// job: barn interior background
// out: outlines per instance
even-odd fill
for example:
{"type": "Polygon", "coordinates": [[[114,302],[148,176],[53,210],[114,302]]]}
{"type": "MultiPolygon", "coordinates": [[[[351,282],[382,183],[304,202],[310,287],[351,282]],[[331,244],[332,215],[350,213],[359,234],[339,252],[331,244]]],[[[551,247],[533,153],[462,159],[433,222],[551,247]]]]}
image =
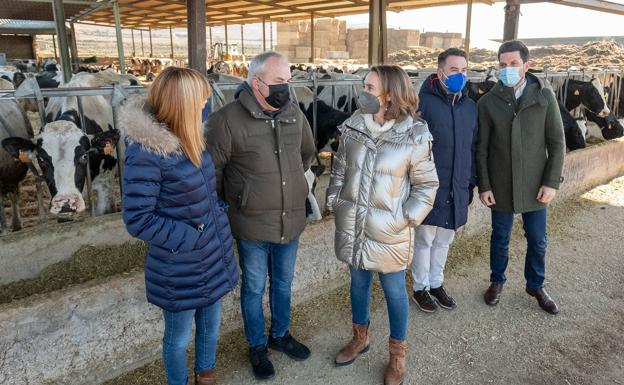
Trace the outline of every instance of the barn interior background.
{"type": "MultiPolygon", "coordinates": [[[[168,65],[187,65],[207,73],[215,90],[212,103],[215,109],[228,102],[245,75],[248,61],[257,53],[271,48],[286,54],[293,66],[292,98],[303,108],[315,134],[326,173],[320,176],[315,191],[322,208],[337,126],[358,106],[354,101],[368,65],[393,62],[409,70],[415,88],[435,69],[437,53],[451,46],[463,47],[470,53],[472,95],[477,99],[495,79],[496,53],[490,49],[470,47],[473,1],[415,0],[276,1],[248,0],[238,2],[191,0],[184,2],[164,0],[5,0],[0,10],[0,137],[40,138],[43,124],[73,110],[74,125],[88,135],[104,135],[101,151],[85,157],[83,190],[84,211],[49,212],[55,193],[47,186],[42,158],[0,148],[0,223],[0,383],[28,383],[97,384],[152,361],[158,356],[160,315],[144,301],[142,274],[145,245],[130,238],[120,221],[119,176],[122,172],[123,142],[104,134],[116,128],[116,109],[129,94],[145,92],[145,87],[168,65]],[[465,32],[428,31],[415,27],[388,27],[386,13],[460,3],[466,10],[465,32]],[[343,16],[368,12],[369,24],[349,26],[343,16]],[[107,159],[114,161],[103,189],[100,181],[107,159]],[[97,209],[104,195],[112,200],[112,206],[102,211],[97,209]]],[[[581,38],[554,38],[526,40],[532,46],[533,68],[551,83],[570,118],[569,128],[581,132],[587,148],[574,150],[567,156],[563,197],[569,196],[624,173],[624,141],[620,139],[624,112],[624,37],[618,36],[581,38]],[[582,82],[578,89],[571,86],[573,80],[582,82]]],[[[310,224],[304,235],[295,285],[296,297],[299,302],[343,284],[344,268],[333,259],[333,225],[330,217],[310,224]]],[[[509,0],[498,4],[505,7],[502,41],[517,37],[522,0],[509,0]]],[[[566,0],[552,2],[624,16],[624,4],[593,0],[566,0]]],[[[487,210],[473,204],[470,220],[461,237],[482,237],[487,210]]],[[[240,327],[235,294],[224,306],[224,333],[240,327]]]]}

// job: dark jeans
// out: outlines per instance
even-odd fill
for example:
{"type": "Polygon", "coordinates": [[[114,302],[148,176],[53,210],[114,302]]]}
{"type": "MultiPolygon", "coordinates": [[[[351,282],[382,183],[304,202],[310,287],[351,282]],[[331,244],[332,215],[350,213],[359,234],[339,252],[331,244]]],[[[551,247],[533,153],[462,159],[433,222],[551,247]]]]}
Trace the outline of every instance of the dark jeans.
{"type": "Polygon", "coordinates": [[[297,238],[286,244],[279,244],[264,242],[241,240],[237,240],[241,270],[241,306],[245,335],[250,346],[267,345],[267,340],[263,307],[263,296],[265,289],[267,274],[269,277],[269,301],[271,313],[271,321],[270,336],[275,337],[281,337],[285,335],[289,328],[291,307],[291,286],[294,274],[298,242],[297,238]]]}
{"type": "Polygon", "coordinates": [[[171,312],[163,310],[165,325],[163,341],[163,359],[168,385],[186,385],[188,381],[188,371],[186,365],[186,349],[192,333],[193,320],[195,323],[196,330],[195,337],[195,373],[214,368],[216,359],[217,341],[219,331],[221,310],[221,302],[220,300],[211,305],[201,308],[177,312],[171,312]]]}
{"type": "MultiPolygon", "coordinates": [[[[378,274],[384,293],[386,300],[390,326],[390,337],[397,340],[404,341],[407,336],[408,318],[409,302],[405,284],[405,271],[385,274],[381,273],[378,274]]],[[[351,288],[350,288],[352,311],[352,323],[363,325],[368,325],[370,318],[370,308],[371,290],[374,273],[366,270],[350,267],[351,279],[351,288]]]]}
{"type": "MultiPolygon", "coordinates": [[[[527,248],[525,260],[525,276],[527,288],[539,288],[543,287],[545,271],[545,258],[547,245],[546,226],[546,209],[535,211],[522,214],[523,225],[527,242],[527,248]]],[[[492,210],[492,230],[490,250],[490,260],[491,272],[490,281],[502,283],[506,282],[505,272],[509,259],[509,244],[514,218],[514,214],[510,212],[501,212],[492,210]]]]}

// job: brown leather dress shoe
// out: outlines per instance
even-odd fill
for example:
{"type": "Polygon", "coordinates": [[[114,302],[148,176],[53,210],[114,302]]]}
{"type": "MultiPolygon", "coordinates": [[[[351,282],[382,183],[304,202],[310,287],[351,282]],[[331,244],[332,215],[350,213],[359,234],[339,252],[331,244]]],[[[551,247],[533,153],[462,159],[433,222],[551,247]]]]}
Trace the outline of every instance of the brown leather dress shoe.
{"type": "Polygon", "coordinates": [[[526,288],[526,292],[531,296],[536,298],[540,307],[545,311],[550,314],[555,315],[559,313],[559,310],[556,304],[543,288],[532,289],[530,288],[526,288]]]}
{"type": "Polygon", "coordinates": [[[210,369],[197,373],[195,376],[195,384],[198,385],[216,385],[216,369],[210,369]]]}
{"type": "Polygon", "coordinates": [[[501,293],[503,288],[503,284],[496,282],[492,282],[488,289],[486,291],[484,295],[484,299],[486,304],[492,306],[497,305],[500,299],[501,293]]]}

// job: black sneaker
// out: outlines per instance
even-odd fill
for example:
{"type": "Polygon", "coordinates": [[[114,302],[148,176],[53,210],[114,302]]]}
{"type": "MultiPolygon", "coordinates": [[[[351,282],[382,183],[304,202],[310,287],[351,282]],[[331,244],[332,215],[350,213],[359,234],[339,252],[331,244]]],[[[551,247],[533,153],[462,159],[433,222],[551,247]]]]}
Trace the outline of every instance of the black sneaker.
{"type": "Polygon", "coordinates": [[[455,309],[456,304],[453,298],[448,295],[442,285],[438,288],[430,290],[430,295],[434,297],[439,306],[445,309],[450,310],[455,309]]]}
{"type": "Polygon", "coordinates": [[[293,338],[288,331],[284,336],[279,338],[269,337],[269,341],[268,345],[270,348],[284,353],[291,358],[298,361],[302,361],[307,359],[310,355],[310,350],[304,345],[293,338]]]}
{"type": "Polygon", "coordinates": [[[438,308],[438,307],[434,299],[432,298],[427,290],[421,290],[417,291],[414,291],[412,298],[421,311],[429,313],[434,313],[438,308]]]}
{"type": "Polygon", "coordinates": [[[258,345],[249,349],[250,361],[253,371],[254,376],[259,380],[265,380],[273,378],[275,375],[275,371],[272,362],[268,358],[268,350],[266,345],[258,345]]]}

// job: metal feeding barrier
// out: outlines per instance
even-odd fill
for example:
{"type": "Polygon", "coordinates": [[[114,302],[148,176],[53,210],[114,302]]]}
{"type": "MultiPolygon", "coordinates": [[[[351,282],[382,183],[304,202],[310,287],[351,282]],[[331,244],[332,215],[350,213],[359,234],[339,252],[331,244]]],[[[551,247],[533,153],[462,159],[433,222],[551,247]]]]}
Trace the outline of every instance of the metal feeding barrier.
{"type": "MultiPolygon", "coordinates": [[[[0,90],[0,99],[20,99],[24,98],[36,100],[43,129],[46,116],[44,107],[46,98],[57,97],[76,97],[79,117],[84,132],[85,118],[83,108],[83,98],[101,95],[110,98],[113,120],[113,128],[118,128],[118,114],[119,106],[128,95],[147,92],[147,88],[140,86],[114,86],[91,88],[69,88],[35,89],[26,93],[15,90],[0,90]]],[[[357,96],[363,87],[363,79],[336,80],[319,78],[311,75],[310,80],[294,80],[289,83],[292,99],[297,105],[302,101],[298,99],[302,93],[311,96],[312,118],[310,124],[316,139],[317,137],[319,93],[330,94],[329,106],[337,109],[339,96],[346,96],[346,104],[342,108],[349,114],[359,107],[357,103],[357,96]],[[338,95],[338,89],[345,91],[338,95]]],[[[623,91],[624,75],[623,71],[606,70],[602,71],[579,71],[534,73],[538,77],[549,81],[561,102],[565,104],[567,79],[588,80],[594,78],[600,79],[604,85],[610,85],[607,100],[610,108],[615,114],[619,114],[619,99],[623,91]]],[[[213,112],[233,99],[233,95],[242,83],[219,83],[211,82],[213,93],[210,101],[213,112]],[[229,99],[225,94],[232,95],[229,99]]],[[[38,214],[38,224],[46,222],[46,209],[43,203],[42,182],[36,177],[36,182],[38,214]]],[[[90,216],[95,216],[95,204],[93,200],[90,167],[88,163],[86,183],[90,216]]],[[[117,169],[119,176],[119,187],[121,192],[121,175],[123,175],[124,141],[120,140],[116,147],[117,155],[117,169]]],[[[434,71],[420,71],[418,75],[410,78],[413,86],[418,90],[424,81],[434,71]]],[[[480,73],[471,72],[468,77],[469,81],[478,82],[486,80],[493,71],[480,73]]]]}

